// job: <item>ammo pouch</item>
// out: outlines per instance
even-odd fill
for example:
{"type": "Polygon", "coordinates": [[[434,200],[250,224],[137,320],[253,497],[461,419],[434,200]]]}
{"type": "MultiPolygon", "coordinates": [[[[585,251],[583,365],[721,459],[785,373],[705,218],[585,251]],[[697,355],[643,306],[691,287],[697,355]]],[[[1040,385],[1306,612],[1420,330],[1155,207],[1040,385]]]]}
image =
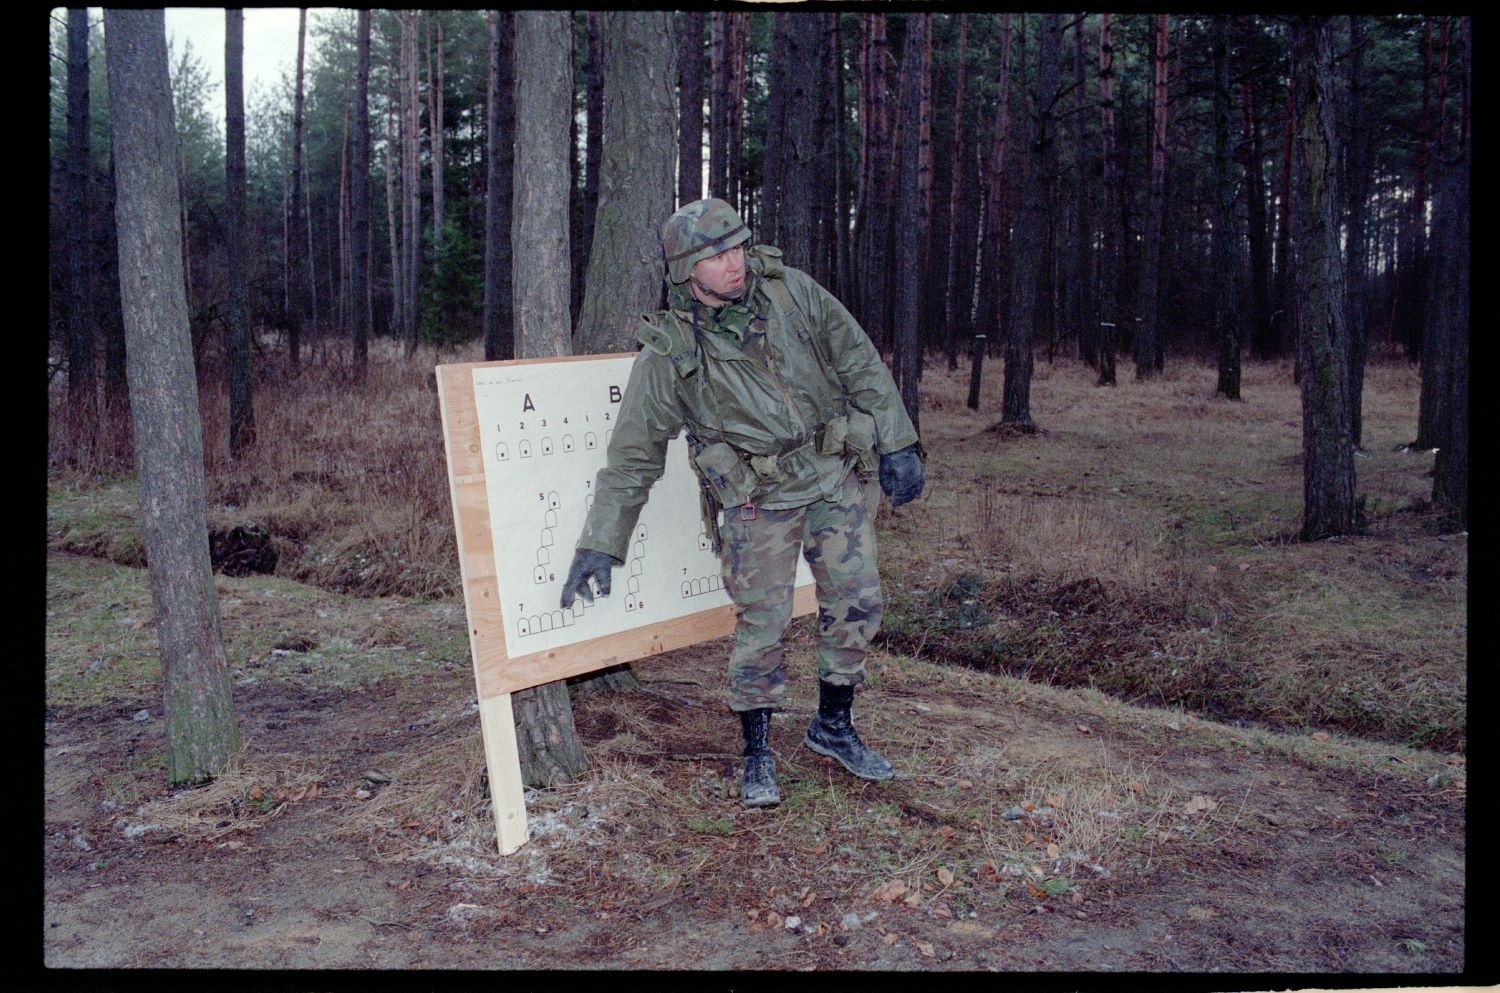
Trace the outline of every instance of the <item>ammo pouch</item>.
{"type": "Polygon", "coordinates": [[[750,499],[757,485],[757,475],[746,463],[738,451],[724,441],[706,445],[694,455],[692,460],[702,481],[716,502],[722,507],[730,507],[742,505],[750,499]]]}
{"type": "Polygon", "coordinates": [[[879,462],[876,446],[876,422],[873,416],[851,406],[847,415],[847,431],[844,444],[844,452],[858,460],[858,468],[861,473],[869,473],[877,471],[879,462]]]}

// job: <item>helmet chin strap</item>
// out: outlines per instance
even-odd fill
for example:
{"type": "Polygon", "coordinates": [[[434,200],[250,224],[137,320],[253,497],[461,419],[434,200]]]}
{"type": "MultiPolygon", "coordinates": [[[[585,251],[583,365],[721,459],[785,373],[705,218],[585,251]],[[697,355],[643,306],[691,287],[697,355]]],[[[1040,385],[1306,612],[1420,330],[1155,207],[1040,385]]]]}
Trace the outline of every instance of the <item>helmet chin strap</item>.
{"type": "Polygon", "coordinates": [[[738,295],[732,297],[726,296],[711,289],[694,275],[690,274],[689,277],[690,282],[708,296],[718,299],[726,303],[740,299],[744,294],[745,288],[747,284],[742,284],[740,292],[738,295]]]}

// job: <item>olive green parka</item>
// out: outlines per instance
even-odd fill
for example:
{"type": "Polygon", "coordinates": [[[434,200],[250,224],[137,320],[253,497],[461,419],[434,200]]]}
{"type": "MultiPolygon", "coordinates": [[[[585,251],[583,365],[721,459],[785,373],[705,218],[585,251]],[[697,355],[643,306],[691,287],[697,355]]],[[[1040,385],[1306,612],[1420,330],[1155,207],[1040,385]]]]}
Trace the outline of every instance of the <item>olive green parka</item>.
{"type": "Polygon", "coordinates": [[[783,265],[779,249],[759,245],[747,251],[748,287],[742,301],[716,310],[695,300],[685,285],[669,285],[669,310],[644,317],[637,336],[644,346],[632,367],[603,469],[596,476],[593,504],[577,547],[605,552],[621,562],[650,487],[663,474],[668,442],[685,428],[695,468],[706,490],[720,505],[786,509],[835,498],[850,468],[874,469],[878,455],[895,452],[919,441],[890,373],[870,339],[840,302],[806,273],[783,265]]]}

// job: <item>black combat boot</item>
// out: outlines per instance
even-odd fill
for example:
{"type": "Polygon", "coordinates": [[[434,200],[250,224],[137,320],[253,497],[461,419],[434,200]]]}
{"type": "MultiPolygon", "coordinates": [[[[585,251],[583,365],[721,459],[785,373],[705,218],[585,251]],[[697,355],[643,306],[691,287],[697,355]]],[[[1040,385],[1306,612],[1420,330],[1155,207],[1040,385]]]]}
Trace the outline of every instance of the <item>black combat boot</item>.
{"type": "Polygon", "coordinates": [[[776,783],[774,760],[769,747],[769,733],[772,711],[769,707],[740,712],[744,742],[744,762],[741,787],[741,799],[744,806],[753,808],[779,805],[781,797],[776,783]]]}
{"type": "Polygon", "coordinates": [[[864,744],[852,724],[850,711],[855,690],[853,686],[839,686],[820,680],[820,699],[817,713],[810,725],[803,743],[815,752],[835,759],[857,777],[872,780],[885,780],[893,777],[893,768],[887,759],[864,744]]]}

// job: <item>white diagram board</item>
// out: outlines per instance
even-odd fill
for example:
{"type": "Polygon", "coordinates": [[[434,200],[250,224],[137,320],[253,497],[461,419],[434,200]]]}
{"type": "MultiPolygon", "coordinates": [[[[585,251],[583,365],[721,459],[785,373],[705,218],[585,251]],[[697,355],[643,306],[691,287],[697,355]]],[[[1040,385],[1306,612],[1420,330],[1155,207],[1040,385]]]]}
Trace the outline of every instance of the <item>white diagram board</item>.
{"type": "MultiPolygon", "coordinates": [[[[652,488],[632,536],[625,563],[613,570],[611,595],[586,604],[579,598],[567,612],[559,607],[562,585],[593,499],[596,474],[604,465],[635,355],[625,354],[562,362],[485,363],[473,366],[472,374],[506,653],[512,659],[553,651],[564,646],[651,626],[731,603],[722,583],[719,560],[709,547],[699,507],[699,488],[682,434],[670,441],[664,474],[652,488]]],[[[799,559],[796,586],[809,588],[813,581],[805,559],[799,559]]]]}

